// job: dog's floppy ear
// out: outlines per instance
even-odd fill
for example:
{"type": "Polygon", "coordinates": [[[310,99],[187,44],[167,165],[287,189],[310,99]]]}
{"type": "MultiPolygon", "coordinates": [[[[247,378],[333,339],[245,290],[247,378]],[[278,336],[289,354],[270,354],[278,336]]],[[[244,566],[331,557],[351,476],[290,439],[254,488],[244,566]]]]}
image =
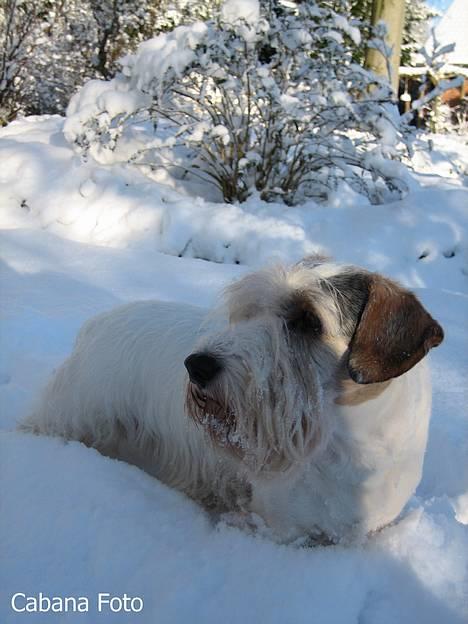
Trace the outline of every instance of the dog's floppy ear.
{"type": "Polygon", "coordinates": [[[352,379],[359,384],[366,384],[380,382],[399,376],[408,371],[422,359],[432,347],[439,345],[443,339],[443,331],[439,324],[428,314],[414,294],[395,283],[377,274],[370,274],[367,283],[368,292],[366,301],[349,346],[348,363],[348,370],[352,379]]]}

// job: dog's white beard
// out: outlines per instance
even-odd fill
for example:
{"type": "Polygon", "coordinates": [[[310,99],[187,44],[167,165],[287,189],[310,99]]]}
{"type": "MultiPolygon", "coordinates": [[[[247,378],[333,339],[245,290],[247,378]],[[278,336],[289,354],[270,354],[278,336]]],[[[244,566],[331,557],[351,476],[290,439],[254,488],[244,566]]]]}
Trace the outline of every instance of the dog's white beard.
{"type": "Polygon", "coordinates": [[[297,344],[292,346],[282,323],[272,319],[264,319],[258,322],[249,322],[244,329],[237,327],[204,339],[199,346],[201,350],[205,349],[225,363],[223,371],[204,392],[189,382],[187,389],[187,408],[189,415],[208,432],[215,444],[236,455],[248,472],[263,473],[283,471],[300,464],[323,446],[327,436],[323,413],[323,381],[319,365],[311,358],[310,349],[301,350],[297,344]]]}

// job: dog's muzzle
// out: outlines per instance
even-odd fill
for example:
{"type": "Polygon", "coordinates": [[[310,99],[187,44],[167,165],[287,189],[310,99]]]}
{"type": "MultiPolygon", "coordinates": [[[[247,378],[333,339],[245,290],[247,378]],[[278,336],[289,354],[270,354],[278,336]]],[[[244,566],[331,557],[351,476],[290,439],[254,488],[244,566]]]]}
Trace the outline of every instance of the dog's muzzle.
{"type": "Polygon", "coordinates": [[[205,353],[193,353],[185,359],[184,364],[188,372],[189,376],[191,382],[202,388],[206,387],[209,382],[213,381],[220,372],[222,368],[220,361],[212,355],[205,353]]]}

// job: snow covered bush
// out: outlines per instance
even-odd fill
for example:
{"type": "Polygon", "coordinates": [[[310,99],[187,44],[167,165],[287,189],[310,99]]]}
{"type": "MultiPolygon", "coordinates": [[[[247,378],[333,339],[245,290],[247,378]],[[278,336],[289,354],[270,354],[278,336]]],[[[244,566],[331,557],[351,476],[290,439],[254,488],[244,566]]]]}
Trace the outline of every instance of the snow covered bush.
{"type": "Polygon", "coordinates": [[[20,114],[35,114],[63,112],[73,92],[93,75],[92,65],[93,47],[89,41],[94,35],[92,18],[85,4],[80,0],[2,0],[0,4],[0,123],[6,123],[20,114]]]}
{"type": "Polygon", "coordinates": [[[461,96],[464,82],[464,76],[460,75],[449,78],[450,74],[454,75],[453,69],[447,70],[446,55],[452,52],[455,47],[454,43],[443,45],[438,41],[434,27],[432,28],[430,37],[425,47],[421,48],[420,55],[424,62],[419,72],[421,84],[419,98],[412,102],[411,109],[404,117],[407,121],[417,114],[422,125],[426,125],[432,133],[457,132],[463,134],[466,123],[466,104],[461,96]],[[460,103],[453,109],[443,103],[442,95],[450,89],[460,89],[460,103]]]}
{"type": "Polygon", "coordinates": [[[4,124],[21,114],[63,113],[73,93],[90,78],[111,78],[117,71],[116,59],[124,54],[135,50],[139,43],[155,34],[156,20],[163,10],[160,2],[153,0],[0,0],[0,123],[4,124]]]}
{"type": "Polygon", "coordinates": [[[114,76],[117,70],[116,60],[124,54],[135,50],[138,44],[154,34],[156,30],[156,22],[162,10],[161,2],[157,0],[87,0],[88,6],[88,13],[92,16],[94,29],[94,37],[90,37],[89,44],[94,47],[94,55],[92,61],[92,65],[97,75],[106,78],[114,76]]]}
{"type": "Polygon", "coordinates": [[[29,57],[34,49],[36,40],[40,37],[40,19],[37,5],[29,7],[24,5],[16,0],[3,0],[0,5],[0,126],[5,124],[16,116],[22,107],[21,100],[18,96],[18,91],[22,89],[26,79],[24,70],[29,57]]]}
{"type": "Polygon", "coordinates": [[[400,65],[404,66],[409,65],[414,65],[414,58],[416,53],[421,49],[429,34],[431,21],[441,13],[427,4],[426,0],[412,0],[405,3],[405,21],[403,29],[401,56],[400,65]]]}
{"type": "Polygon", "coordinates": [[[205,21],[212,18],[222,4],[222,0],[161,0],[159,4],[158,13],[155,24],[157,32],[164,32],[169,30],[173,30],[176,26],[192,23],[195,21],[205,21]]]}
{"type": "Polygon", "coordinates": [[[405,188],[398,159],[397,145],[401,137],[399,118],[391,101],[391,88],[385,81],[353,62],[353,52],[360,44],[360,31],[344,16],[327,7],[326,3],[241,0],[230,0],[224,4],[213,20],[176,28],[140,45],[136,54],[121,59],[122,73],[110,82],[90,82],[71,101],[65,126],[66,137],[84,154],[89,154],[101,162],[131,162],[151,170],[163,166],[174,171],[186,171],[219,189],[225,201],[243,201],[255,191],[265,200],[282,200],[287,204],[295,204],[307,198],[324,199],[343,181],[376,204],[403,195],[405,188]]]}

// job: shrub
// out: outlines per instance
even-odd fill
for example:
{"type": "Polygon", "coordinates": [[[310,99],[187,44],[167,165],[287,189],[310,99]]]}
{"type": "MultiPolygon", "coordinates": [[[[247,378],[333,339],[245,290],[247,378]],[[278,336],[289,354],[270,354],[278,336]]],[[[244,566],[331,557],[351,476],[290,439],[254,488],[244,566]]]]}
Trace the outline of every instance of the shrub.
{"type": "Polygon", "coordinates": [[[260,3],[252,0],[231,0],[226,2],[213,20],[176,28],[140,45],[137,53],[121,59],[122,71],[113,81],[87,84],[70,103],[65,130],[66,136],[83,153],[105,162],[126,161],[152,168],[160,166],[187,171],[218,188],[227,202],[243,201],[254,191],[263,199],[295,204],[308,198],[323,199],[343,181],[376,204],[401,195],[405,190],[397,148],[402,132],[388,83],[353,62],[353,54],[360,43],[359,29],[344,16],[316,2],[283,3],[278,0],[260,3]]]}
{"type": "Polygon", "coordinates": [[[117,58],[130,51],[134,51],[138,44],[155,33],[156,20],[162,10],[157,0],[0,0],[0,126],[21,114],[64,113],[71,96],[85,81],[93,77],[110,78],[115,74],[117,58]]]}

